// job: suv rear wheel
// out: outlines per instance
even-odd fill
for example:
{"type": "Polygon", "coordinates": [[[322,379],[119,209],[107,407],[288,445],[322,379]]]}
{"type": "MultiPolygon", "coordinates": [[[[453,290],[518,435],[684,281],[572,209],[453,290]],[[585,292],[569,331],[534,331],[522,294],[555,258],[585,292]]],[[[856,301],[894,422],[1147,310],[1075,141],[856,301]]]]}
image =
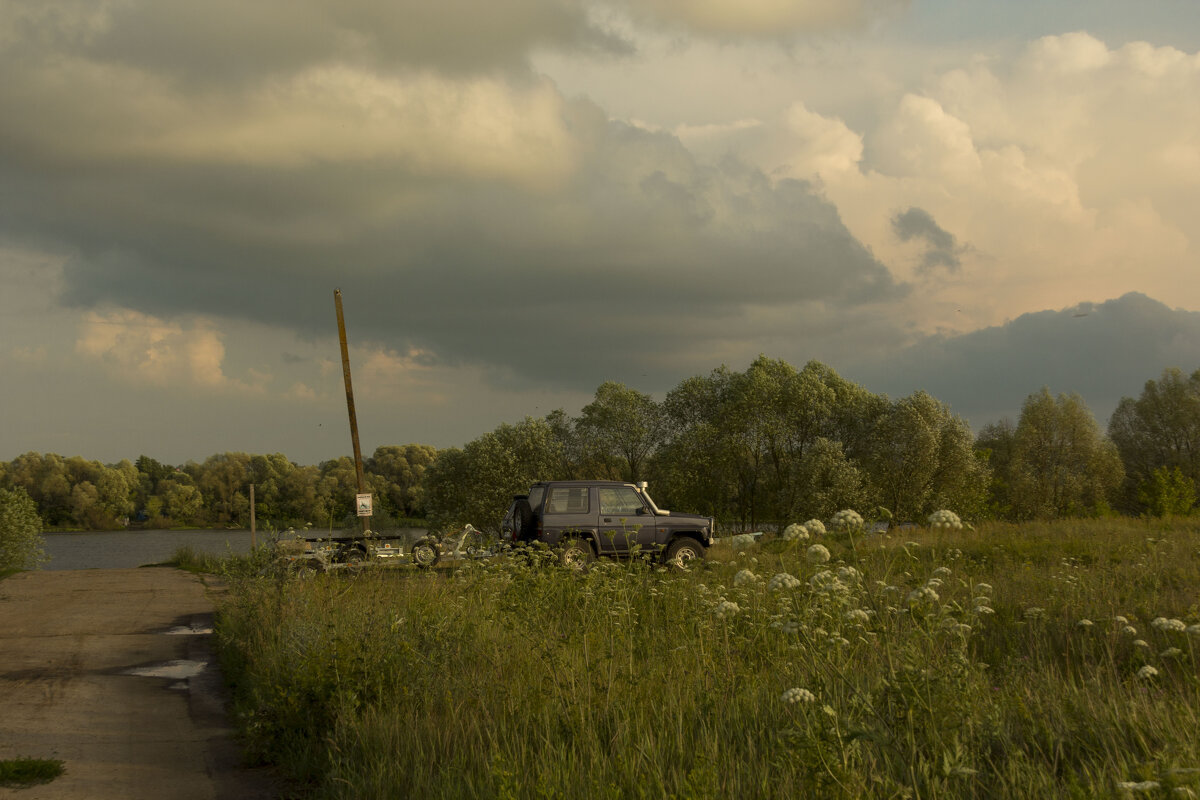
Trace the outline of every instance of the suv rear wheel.
{"type": "Polygon", "coordinates": [[[566,568],[578,570],[584,569],[597,557],[590,543],[582,539],[573,537],[564,541],[559,554],[560,563],[566,568]]]}
{"type": "Polygon", "coordinates": [[[680,571],[689,571],[705,558],[705,550],[702,544],[694,539],[687,537],[682,537],[672,541],[666,552],[665,560],[668,565],[680,571]]]}

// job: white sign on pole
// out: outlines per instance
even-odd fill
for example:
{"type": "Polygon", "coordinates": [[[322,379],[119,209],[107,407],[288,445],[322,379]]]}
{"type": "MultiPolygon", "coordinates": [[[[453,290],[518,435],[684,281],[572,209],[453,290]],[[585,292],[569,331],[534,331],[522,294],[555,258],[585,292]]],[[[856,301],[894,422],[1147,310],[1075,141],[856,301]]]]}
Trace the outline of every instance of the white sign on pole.
{"type": "Polygon", "coordinates": [[[356,494],[357,517],[367,517],[372,516],[372,496],[370,493],[356,494]]]}

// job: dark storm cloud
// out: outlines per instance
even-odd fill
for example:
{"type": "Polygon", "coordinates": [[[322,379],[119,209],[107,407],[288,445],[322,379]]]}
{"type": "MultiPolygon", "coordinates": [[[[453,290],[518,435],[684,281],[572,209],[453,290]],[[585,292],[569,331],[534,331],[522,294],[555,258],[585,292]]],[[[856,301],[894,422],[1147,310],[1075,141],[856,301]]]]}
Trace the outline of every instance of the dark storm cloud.
{"type": "Polygon", "coordinates": [[[522,65],[533,47],[628,51],[629,45],[590,22],[584,4],[552,0],[507,0],[503,3],[481,3],[474,0],[398,0],[392,3],[375,0],[278,0],[190,2],[186,0],[135,0],[107,5],[66,0],[41,0],[34,8],[15,12],[10,20],[23,51],[43,52],[48,47],[74,52],[105,63],[136,68],[189,81],[211,83],[261,79],[315,65],[343,62],[380,70],[417,67],[452,72],[467,72],[522,65]]]}
{"type": "MultiPolygon", "coordinates": [[[[423,4],[320,3],[248,4],[125,3],[105,20],[49,33],[52,16],[22,20],[42,38],[0,40],[0,66],[10,78],[0,89],[0,236],[72,255],[64,269],[64,302],[77,308],[124,307],[161,317],[190,313],[262,322],[314,337],[329,335],[332,288],[344,290],[352,335],[436,363],[493,367],[496,375],[590,389],[600,377],[672,365],[664,380],[712,366],[712,353],[765,323],[768,312],[800,305],[825,312],[824,337],[834,338],[856,324],[844,311],[893,300],[906,291],[844,226],[835,208],[804,181],[770,181],[761,171],[731,159],[716,165],[700,163],[674,137],[615,123],[587,100],[565,101],[545,82],[511,76],[464,79],[455,72],[481,62],[507,64],[536,43],[605,43],[571,4],[526,0],[511,6],[441,4],[437,16],[423,4]],[[384,64],[423,63],[448,72],[391,75],[354,68],[324,75],[329,84],[278,80],[272,92],[243,86],[241,76],[266,76],[342,55],[346,47],[384,64]],[[190,80],[216,61],[213,86],[190,80]],[[342,92],[358,94],[340,119],[342,92]]],[[[770,334],[785,339],[804,323],[776,314],[770,334]]]]}
{"type": "Polygon", "coordinates": [[[961,267],[960,255],[962,251],[954,236],[940,227],[928,212],[918,207],[912,207],[905,211],[897,214],[892,219],[893,231],[900,240],[906,242],[916,239],[922,241],[926,248],[918,268],[918,272],[927,273],[940,267],[952,272],[958,271],[961,267]]]}
{"type": "Polygon", "coordinates": [[[856,365],[846,372],[872,389],[900,397],[921,388],[946,402],[977,429],[1006,416],[1016,422],[1024,399],[1045,385],[1053,393],[1080,393],[1103,428],[1121,397],[1138,397],[1146,380],[1157,378],[1165,367],[1178,367],[1189,373],[1200,367],[1200,312],[1173,309],[1138,292],[1102,303],[1085,303],[1070,309],[1025,314],[1008,323],[959,336],[930,338],[881,364],[856,365]]]}

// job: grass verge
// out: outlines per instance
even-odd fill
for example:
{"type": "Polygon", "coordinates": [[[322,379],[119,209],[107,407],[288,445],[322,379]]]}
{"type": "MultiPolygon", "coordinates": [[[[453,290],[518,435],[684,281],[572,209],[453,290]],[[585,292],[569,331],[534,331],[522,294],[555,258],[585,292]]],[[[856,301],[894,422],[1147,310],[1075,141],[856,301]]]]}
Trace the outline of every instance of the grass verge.
{"type": "Polygon", "coordinates": [[[20,757],[15,759],[0,760],[0,786],[12,788],[24,788],[49,782],[62,775],[65,770],[63,761],[55,759],[45,759],[20,757]]]}
{"type": "Polygon", "coordinates": [[[546,552],[473,563],[441,574],[386,571],[298,580],[282,575],[237,578],[216,622],[222,662],[234,688],[236,715],[251,753],[309,786],[314,797],[909,797],[1189,796],[1200,791],[1200,604],[1200,521],[1105,520],[1038,525],[982,527],[978,532],[914,531],[895,536],[836,535],[813,542],[762,541],[739,551],[716,547],[702,568],[682,575],[647,562],[597,562],[588,572],[563,571],[546,552]]]}

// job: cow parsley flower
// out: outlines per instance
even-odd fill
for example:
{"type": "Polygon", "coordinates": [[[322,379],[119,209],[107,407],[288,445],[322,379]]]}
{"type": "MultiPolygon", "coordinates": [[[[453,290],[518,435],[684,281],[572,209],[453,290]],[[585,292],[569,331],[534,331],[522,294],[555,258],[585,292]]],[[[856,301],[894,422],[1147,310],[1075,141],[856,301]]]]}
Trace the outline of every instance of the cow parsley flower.
{"type": "Polygon", "coordinates": [[[1196,636],[1200,636],[1200,623],[1199,623],[1188,626],[1186,629],[1187,634],[1196,636]]]}
{"type": "Polygon", "coordinates": [[[814,544],[807,549],[806,556],[806,560],[811,564],[820,564],[827,563],[831,557],[829,550],[821,544],[814,544]]]}
{"type": "Polygon", "coordinates": [[[1149,649],[1150,646],[1149,643],[1142,639],[1138,639],[1131,642],[1134,647],[1149,649]]]}
{"type": "Polygon", "coordinates": [[[783,540],[788,541],[800,541],[807,540],[810,534],[804,526],[798,523],[792,523],[785,528],[782,535],[783,540]]]}
{"type": "Polygon", "coordinates": [[[839,567],[837,574],[838,579],[847,584],[857,584],[861,579],[861,575],[858,570],[850,566],[839,567]]]}
{"type": "Polygon", "coordinates": [[[974,611],[977,614],[995,614],[994,609],[989,606],[985,604],[982,604],[975,606],[974,611]]]}
{"type": "Polygon", "coordinates": [[[735,586],[740,586],[752,584],[759,580],[758,576],[754,572],[749,569],[742,569],[735,574],[733,581],[735,586]]]}
{"type": "Polygon", "coordinates": [[[859,624],[865,624],[870,621],[871,612],[863,609],[853,609],[846,612],[845,617],[847,621],[859,624]]]}
{"type": "Polygon", "coordinates": [[[1183,651],[1177,647],[1170,647],[1160,652],[1160,657],[1165,659],[1170,658],[1177,658],[1183,655],[1183,651]]]}
{"type": "Polygon", "coordinates": [[[1155,677],[1159,674],[1157,669],[1150,665],[1145,665],[1138,670],[1137,675],[1139,679],[1147,680],[1155,677]]]}
{"type": "Polygon", "coordinates": [[[984,583],[976,584],[973,591],[978,594],[989,595],[993,592],[993,588],[990,584],[984,583]]]}
{"type": "Polygon", "coordinates": [[[1117,789],[1125,791],[1135,793],[1157,791],[1160,787],[1160,783],[1156,781],[1148,781],[1136,782],[1131,781],[1127,782],[1117,782],[1117,789]]]}
{"type": "Polygon", "coordinates": [[[856,512],[850,509],[846,509],[836,513],[831,520],[833,527],[840,529],[857,529],[862,527],[863,523],[863,518],[856,512]]]}
{"type": "Polygon", "coordinates": [[[913,590],[908,594],[907,602],[910,606],[931,604],[939,601],[939,596],[932,586],[926,585],[913,590]]]}
{"type": "Polygon", "coordinates": [[[1084,618],[1079,620],[1076,624],[1078,628],[1084,629],[1088,629],[1092,628],[1094,624],[1089,618],[1084,618]]]}
{"type": "Polygon", "coordinates": [[[825,525],[821,520],[814,518],[804,523],[805,528],[811,536],[816,537],[825,535],[826,531],[825,525]]]}
{"type": "Polygon", "coordinates": [[[793,687],[785,691],[780,698],[782,702],[789,704],[806,703],[811,703],[815,701],[816,697],[812,692],[806,689],[797,687],[793,687]]]}
{"type": "Polygon", "coordinates": [[[1152,621],[1151,626],[1159,630],[1166,632],[1185,632],[1188,626],[1181,620],[1174,618],[1169,619],[1162,617],[1158,617],[1152,621]]]}
{"type": "Polygon", "coordinates": [[[1046,617],[1046,612],[1044,608],[1038,607],[1030,607],[1025,610],[1024,614],[1025,618],[1030,620],[1042,618],[1046,617]]]}
{"type": "Polygon", "coordinates": [[[1116,624],[1121,625],[1128,625],[1129,621],[1126,617],[1122,615],[1117,616],[1112,619],[1116,624]]]}
{"type": "Polygon", "coordinates": [[[1130,625],[1126,625],[1122,628],[1121,632],[1126,635],[1133,636],[1137,636],[1137,629],[1130,625]]]}
{"type": "Polygon", "coordinates": [[[800,579],[788,573],[778,573],[769,580],[767,587],[769,591],[789,590],[797,588],[802,584],[800,579]]]}
{"type": "Polygon", "coordinates": [[[741,534],[737,534],[731,537],[731,544],[734,549],[743,550],[752,546],[755,542],[755,536],[749,533],[745,533],[741,534]]]}
{"type": "Polygon", "coordinates": [[[740,608],[737,603],[722,598],[713,609],[713,614],[718,620],[722,620],[727,617],[732,616],[740,612],[740,608]]]}
{"type": "Polygon", "coordinates": [[[951,529],[960,530],[963,526],[960,518],[954,512],[944,509],[935,512],[928,517],[928,522],[930,526],[936,529],[951,529]]]}

